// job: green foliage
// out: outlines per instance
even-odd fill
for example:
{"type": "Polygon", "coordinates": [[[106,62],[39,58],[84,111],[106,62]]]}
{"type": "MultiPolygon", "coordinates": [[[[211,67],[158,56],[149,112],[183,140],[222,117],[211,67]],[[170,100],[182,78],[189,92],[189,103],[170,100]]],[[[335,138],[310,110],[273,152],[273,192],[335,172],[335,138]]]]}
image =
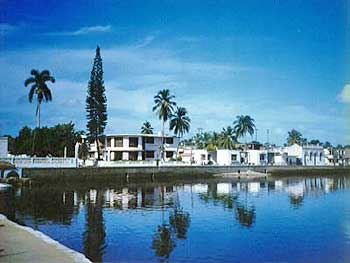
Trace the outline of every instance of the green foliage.
{"type": "Polygon", "coordinates": [[[253,135],[255,130],[255,126],[254,122],[255,122],[253,118],[252,118],[248,115],[239,115],[241,116],[237,116],[235,121],[233,122],[234,128],[235,134],[236,132],[236,137],[238,138],[246,136],[247,133],[251,135],[253,135]]]}
{"type": "Polygon", "coordinates": [[[305,143],[305,139],[303,138],[301,133],[298,131],[294,129],[292,129],[292,130],[288,132],[287,143],[289,146],[294,144],[298,144],[301,145],[305,143]]]}
{"type": "Polygon", "coordinates": [[[42,72],[33,69],[31,72],[32,77],[31,77],[27,79],[26,80],[24,84],[26,87],[31,84],[32,84],[29,92],[29,102],[31,103],[33,100],[34,95],[36,95],[37,100],[37,104],[36,115],[38,118],[38,126],[40,129],[40,106],[43,101],[44,101],[48,102],[52,100],[52,96],[51,92],[46,83],[47,82],[49,81],[53,83],[55,82],[55,77],[51,76],[49,71],[47,70],[43,70],[42,72]]]}
{"type": "Polygon", "coordinates": [[[149,121],[145,121],[142,126],[141,129],[141,134],[153,134],[153,127],[152,127],[150,122],[149,121]]]}
{"type": "Polygon", "coordinates": [[[91,73],[90,80],[88,86],[88,94],[86,100],[87,122],[88,137],[90,141],[96,141],[97,145],[98,153],[99,153],[99,139],[103,136],[105,128],[107,124],[107,100],[105,94],[105,90],[103,76],[103,70],[102,59],[100,53],[100,49],[97,45],[96,54],[94,60],[93,67],[91,73]]]}
{"type": "Polygon", "coordinates": [[[176,104],[173,100],[176,96],[170,95],[170,91],[167,89],[163,89],[165,90],[160,90],[154,97],[154,106],[152,110],[157,112],[158,118],[163,121],[164,124],[172,115],[176,104]]]}
{"type": "Polygon", "coordinates": [[[37,128],[33,130],[26,126],[21,129],[18,136],[14,139],[13,146],[11,146],[10,151],[13,154],[18,155],[20,154],[33,155],[33,151],[32,144],[33,146],[34,132],[35,134],[35,140],[34,155],[39,156],[47,156],[49,155],[57,157],[63,157],[64,151],[64,147],[67,146],[67,156],[74,157],[74,151],[75,143],[80,140],[80,132],[75,131],[74,125],[72,122],[67,124],[60,124],[50,128],[46,127],[41,128],[37,128]]]}
{"type": "Polygon", "coordinates": [[[85,141],[83,142],[82,142],[79,148],[79,158],[85,161],[88,158],[89,154],[89,146],[87,142],[85,141]]]}
{"type": "Polygon", "coordinates": [[[174,114],[172,115],[170,123],[170,130],[174,130],[174,134],[179,136],[181,137],[185,134],[183,133],[188,133],[190,128],[190,118],[188,117],[188,113],[185,107],[177,107],[177,108],[174,114]]]}

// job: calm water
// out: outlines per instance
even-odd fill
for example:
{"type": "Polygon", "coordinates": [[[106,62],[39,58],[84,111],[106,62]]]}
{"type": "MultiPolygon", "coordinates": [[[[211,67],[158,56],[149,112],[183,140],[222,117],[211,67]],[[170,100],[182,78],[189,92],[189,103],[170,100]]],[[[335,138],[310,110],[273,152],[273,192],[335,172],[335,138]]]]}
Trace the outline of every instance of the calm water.
{"type": "Polygon", "coordinates": [[[50,188],[44,187],[20,188],[13,191],[0,193],[0,213],[4,213],[11,219],[39,230],[71,248],[83,253],[92,260],[98,262],[236,262],[350,262],[350,177],[310,178],[288,179],[266,182],[240,183],[206,182],[191,184],[176,183],[170,184],[148,184],[102,187],[75,186],[50,188]]]}

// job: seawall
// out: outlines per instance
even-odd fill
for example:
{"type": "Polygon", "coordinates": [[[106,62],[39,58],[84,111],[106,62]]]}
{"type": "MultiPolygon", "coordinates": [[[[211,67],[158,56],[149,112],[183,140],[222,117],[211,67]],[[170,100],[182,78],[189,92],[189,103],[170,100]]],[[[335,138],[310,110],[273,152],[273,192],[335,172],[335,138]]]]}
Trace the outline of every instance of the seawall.
{"type": "Polygon", "coordinates": [[[192,166],[174,166],[152,167],[98,167],[70,168],[27,168],[23,169],[23,176],[35,180],[43,180],[47,182],[61,180],[76,180],[81,181],[90,180],[109,179],[115,182],[125,182],[137,180],[145,180],[149,181],[179,179],[185,178],[197,179],[212,178],[214,174],[240,173],[244,174],[249,170],[266,174],[267,173],[273,176],[291,176],[298,175],[302,176],[309,175],[321,175],[350,174],[350,167],[337,167],[321,166],[313,167],[291,166],[192,166]]]}

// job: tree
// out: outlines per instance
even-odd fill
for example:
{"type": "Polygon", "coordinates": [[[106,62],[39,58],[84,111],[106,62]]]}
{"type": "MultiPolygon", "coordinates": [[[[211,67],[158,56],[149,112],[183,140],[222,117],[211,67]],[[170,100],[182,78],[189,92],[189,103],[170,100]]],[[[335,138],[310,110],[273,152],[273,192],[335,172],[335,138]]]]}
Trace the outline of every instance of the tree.
{"type": "Polygon", "coordinates": [[[312,141],[311,139],[309,143],[312,145],[321,145],[321,146],[324,144],[317,139],[313,139],[312,141]]]}
{"type": "Polygon", "coordinates": [[[107,100],[105,94],[105,90],[103,76],[103,68],[102,59],[100,53],[100,49],[97,45],[96,54],[94,60],[89,83],[88,84],[88,89],[86,101],[87,121],[88,137],[89,141],[97,142],[96,143],[98,158],[96,159],[100,159],[100,144],[99,140],[103,137],[104,131],[107,124],[107,100]]]}
{"type": "Polygon", "coordinates": [[[234,130],[231,126],[229,126],[225,129],[224,127],[221,133],[220,143],[220,147],[231,150],[233,149],[236,142],[236,136],[234,130]]]}
{"type": "Polygon", "coordinates": [[[303,139],[302,134],[298,131],[294,129],[292,129],[292,130],[288,132],[287,145],[299,144],[300,146],[303,142],[303,139]]]}
{"type": "Polygon", "coordinates": [[[170,122],[170,130],[174,130],[174,134],[180,137],[181,138],[184,134],[185,133],[189,132],[190,127],[190,123],[191,121],[187,114],[188,114],[186,108],[182,107],[177,107],[175,114],[172,115],[170,122]]]}
{"type": "Polygon", "coordinates": [[[173,113],[175,105],[177,104],[172,100],[176,97],[172,95],[170,95],[170,91],[167,89],[163,89],[165,90],[160,90],[154,97],[154,106],[152,110],[157,112],[158,118],[163,121],[162,122],[162,139],[161,152],[162,158],[164,158],[163,154],[164,148],[164,128],[165,124],[171,117],[173,113]]]}
{"type": "Polygon", "coordinates": [[[247,134],[253,135],[255,131],[255,126],[254,122],[255,122],[253,118],[252,118],[248,115],[239,115],[241,116],[237,116],[235,121],[233,122],[234,128],[237,138],[244,137],[246,142],[246,134],[249,133],[247,134]]]}
{"type": "Polygon", "coordinates": [[[83,160],[85,166],[85,162],[89,155],[89,147],[85,139],[81,144],[79,148],[79,158],[83,160]]]}
{"type": "Polygon", "coordinates": [[[323,145],[324,148],[332,148],[333,147],[331,143],[328,141],[326,141],[323,145]]]}
{"type": "Polygon", "coordinates": [[[150,122],[149,121],[145,121],[142,126],[141,129],[141,134],[153,134],[153,127],[152,127],[150,122]]]}
{"type": "Polygon", "coordinates": [[[38,119],[38,126],[40,129],[41,125],[41,104],[43,101],[48,102],[52,100],[52,95],[51,91],[47,85],[46,82],[50,81],[50,82],[54,83],[56,79],[52,76],[51,76],[49,71],[44,69],[41,73],[39,70],[32,69],[31,72],[32,77],[27,78],[24,83],[25,87],[26,87],[31,84],[32,84],[29,92],[29,102],[32,103],[34,95],[36,95],[37,106],[36,111],[36,115],[38,119]]]}

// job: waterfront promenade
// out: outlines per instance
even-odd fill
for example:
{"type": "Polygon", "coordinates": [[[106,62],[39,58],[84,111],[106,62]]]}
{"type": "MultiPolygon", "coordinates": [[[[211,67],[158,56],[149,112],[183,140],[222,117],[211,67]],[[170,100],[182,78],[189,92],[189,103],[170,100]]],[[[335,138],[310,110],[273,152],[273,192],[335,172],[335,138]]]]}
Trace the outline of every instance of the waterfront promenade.
{"type": "Polygon", "coordinates": [[[40,262],[63,263],[92,263],[84,255],[68,248],[40,232],[27,227],[21,226],[9,220],[4,216],[0,214],[0,263],[7,263],[13,262],[20,263],[35,263],[40,262]]]}

